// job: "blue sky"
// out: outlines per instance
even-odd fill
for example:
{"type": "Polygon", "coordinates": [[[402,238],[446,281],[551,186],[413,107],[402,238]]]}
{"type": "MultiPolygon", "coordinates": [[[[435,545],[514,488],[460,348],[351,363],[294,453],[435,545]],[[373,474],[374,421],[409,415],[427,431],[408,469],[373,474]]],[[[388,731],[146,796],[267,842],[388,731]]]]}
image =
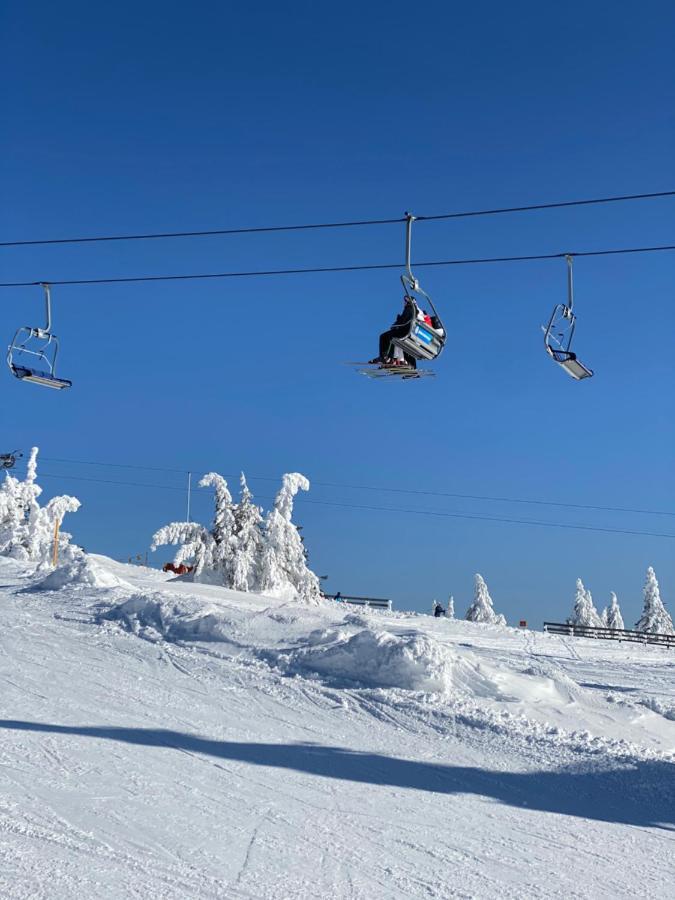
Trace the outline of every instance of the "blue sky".
{"type": "MultiPolygon", "coordinates": [[[[69,3],[4,6],[1,25],[3,100],[0,240],[396,217],[408,209],[420,214],[672,189],[675,184],[675,11],[671,4],[567,4],[563,15],[541,3],[455,5],[439,3],[249,4],[69,3]]],[[[543,352],[540,325],[566,293],[563,261],[420,270],[421,283],[437,302],[450,336],[435,379],[403,384],[370,383],[340,363],[370,357],[401,300],[396,271],[54,289],[55,329],[62,341],[61,372],[75,387],[59,395],[17,382],[6,371],[0,391],[0,434],[5,448],[41,446],[46,493],[74,492],[84,504],[67,526],[83,546],[121,558],[144,551],[155,528],[184,514],[184,470],[246,473],[265,506],[282,471],[300,470],[316,483],[308,499],[674,534],[675,518],[329,487],[325,482],[675,512],[673,362],[675,253],[583,259],[575,263],[578,354],[598,375],[574,384],[543,352]],[[60,458],[180,470],[161,472],[61,463],[60,458]]],[[[675,606],[675,544],[668,539],[300,503],[298,509],[315,569],[334,591],[392,597],[398,606],[421,609],[453,592],[459,611],[470,602],[473,572],[484,574],[500,611],[535,623],[567,614],[579,574],[602,605],[615,589],[630,622],[637,618],[645,568],[654,564],[671,611],[675,606]]],[[[388,262],[402,259],[403,228],[389,227],[171,241],[1,249],[2,281],[388,262]]],[[[674,199],[416,225],[413,259],[530,254],[675,242],[674,199]]],[[[42,315],[39,288],[1,292],[4,335],[42,315]]],[[[211,501],[197,495],[194,516],[207,520],[211,501]]]]}

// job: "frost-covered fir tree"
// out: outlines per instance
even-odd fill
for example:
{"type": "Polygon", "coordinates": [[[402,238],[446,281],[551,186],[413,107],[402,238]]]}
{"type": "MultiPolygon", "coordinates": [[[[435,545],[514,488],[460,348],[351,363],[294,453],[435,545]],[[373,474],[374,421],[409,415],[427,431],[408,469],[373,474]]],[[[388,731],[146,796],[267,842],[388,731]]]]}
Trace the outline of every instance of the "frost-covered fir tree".
{"type": "Polygon", "coordinates": [[[294,499],[299,490],[309,491],[309,480],[298,472],[283,475],[282,486],[275,500],[274,507],[268,514],[265,521],[265,530],[260,579],[260,589],[264,592],[295,595],[309,602],[318,602],[320,595],[320,587],[319,578],[308,568],[305,550],[296,526],[292,522],[294,499]]]}
{"type": "Polygon", "coordinates": [[[232,566],[235,541],[234,534],[235,524],[233,502],[226,480],[218,473],[212,472],[204,476],[199,483],[200,487],[214,487],[215,507],[213,524],[211,529],[210,558],[207,557],[205,565],[215,574],[219,583],[232,587],[232,566]]]}
{"type": "Polygon", "coordinates": [[[616,630],[623,630],[625,627],[616,593],[611,592],[611,598],[609,604],[604,611],[606,620],[607,627],[616,630]]]}
{"type": "Polygon", "coordinates": [[[650,566],[647,570],[646,580],[643,591],[644,603],[642,615],[635,626],[635,630],[648,633],[675,634],[672,618],[666,609],[660,597],[659,585],[653,568],[650,566]]]}
{"type": "Polygon", "coordinates": [[[153,535],[151,548],[154,552],[159,546],[170,545],[180,545],[174,557],[174,565],[192,563],[193,571],[188,575],[189,580],[209,582],[231,587],[232,583],[232,565],[234,553],[234,516],[232,498],[225,479],[217,473],[211,472],[204,476],[199,483],[201,487],[213,487],[215,508],[212,526],[209,530],[197,522],[173,522],[161,528],[153,535]]]}
{"type": "Polygon", "coordinates": [[[504,625],[507,623],[504,615],[496,614],[493,608],[493,602],[490,596],[487,585],[480,574],[475,574],[475,580],[474,599],[466,614],[466,619],[470,621],[504,625]]]}
{"type": "Polygon", "coordinates": [[[254,504],[243,471],[241,477],[241,492],[240,501],[234,508],[234,545],[232,561],[232,586],[235,590],[246,591],[258,591],[260,583],[260,574],[264,543],[263,532],[263,518],[261,508],[254,504]]]}
{"type": "Polygon", "coordinates": [[[602,621],[593,603],[591,592],[584,587],[582,580],[578,578],[576,584],[575,602],[572,617],[568,620],[569,624],[594,627],[602,627],[602,621]]]}
{"type": "MultiPolygon", "coordinates": [[[[77,511],[81,505],[79,499],[66,495],[55,497],[42,508],[38,501],[43,489],[37,484],[37,462],[38,448],[33,446],[28,460],[26,477],[22,482],[7,473],[0,489],[0,554],[41,565],[51,563],[55,530],[58,522],[59,527],[66,513],[77,511]]],[[[59,557],[66,558],[72,550],[69,546],[70,534],[59,530],[59,557]]]]}
{"type": "Polygon", "coordinates": [[[454,598],[451,594],[448,599],[447,608],[446,614],[447,618],[455,618],[454,602],[454,598]]]}

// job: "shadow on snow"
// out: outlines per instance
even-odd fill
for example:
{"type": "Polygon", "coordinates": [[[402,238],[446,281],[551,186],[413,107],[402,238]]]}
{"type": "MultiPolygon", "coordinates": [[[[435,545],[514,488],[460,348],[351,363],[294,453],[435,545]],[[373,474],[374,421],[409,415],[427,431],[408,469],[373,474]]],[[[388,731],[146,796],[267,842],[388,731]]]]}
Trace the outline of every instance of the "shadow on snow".
{"type": "Polygon", "coordinates": [[[493,799],[506,805],[608,822],[675,830],[675,766],[664,761],[645,761],[602,768],[585,766],[529,772],[503,772],[396,758],[374,753],[308,743],[274,744],[222,741],[170,730],[93,726],[71,726],[0,719],[0,728],[12,730],[88,737],[199,754],[248,764],[295,771],[325,778],[444,794],[472,794],[493,799]]]}

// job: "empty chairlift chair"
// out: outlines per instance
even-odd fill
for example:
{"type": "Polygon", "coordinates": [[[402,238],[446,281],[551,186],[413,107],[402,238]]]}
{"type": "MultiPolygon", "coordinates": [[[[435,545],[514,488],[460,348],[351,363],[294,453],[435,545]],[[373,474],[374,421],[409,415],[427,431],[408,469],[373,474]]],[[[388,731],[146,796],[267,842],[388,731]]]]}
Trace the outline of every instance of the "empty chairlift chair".
{"type": "Polygon", "coordinates": [[[576,323],[576,317],[573,311],[573,280],[572,269],[573,259],[572,255],[566,255],[567,271],[568,304],[557,304],[554,308],[547,326],[543,329],[545,333],[544,340],[547,353],[575,380],[581,380],[593,376],[593,371],[583,364],[571,349],[576,323]]]}
{"type": "Polygon", "coordinates": [[[71,387],[73,382],[56,376],[56,362],[59,346],[58,339],[51,331],[51,306],[50,285],[42,284],[45,296],[46,324],[44,328],[28,326],[20,327],[16,332],[7,352],[7,362],[12,374],[20,380],[59,390],[71,387]]]}

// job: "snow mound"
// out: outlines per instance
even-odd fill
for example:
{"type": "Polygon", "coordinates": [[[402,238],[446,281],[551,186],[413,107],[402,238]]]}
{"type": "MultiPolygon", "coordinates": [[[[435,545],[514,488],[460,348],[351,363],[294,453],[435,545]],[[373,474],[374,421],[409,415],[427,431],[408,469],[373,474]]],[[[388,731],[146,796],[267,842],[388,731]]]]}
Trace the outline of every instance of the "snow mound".
{"type": "Polygon", "coordinates": [[[129,584],[121,579],[108,569],[84,553],[78,553],[52,571],[41,581],[33,587],[38,590],[60,590],[66,587],[80,586],[103,589],[118,588],[131,588],[129,584]]]}
{"type": "Polygon", "coordinates": [[[291,652],[283,661],[291,671],[310,671],[338,679],[344,679],[370,686],[403,688],[418,691],[445,692],[452,684],[452,670],[455,654],[425,635],[418,635],[401,637],[388,632],[365,629],[355,634],[349,635],[339,630],[331,629],[310,634],[307,646],[291,652]]]}
{"type": "Polygon", "coordinates": [[[100,618],[119,622],[127,629],[147,639],[156,640],[163,638],[170,641],[228,641],[231,636],[231,624],[220,607],[189,596],[180,597],[164,592],[136,593],[127,600],[102,614],[100,618]]]}

